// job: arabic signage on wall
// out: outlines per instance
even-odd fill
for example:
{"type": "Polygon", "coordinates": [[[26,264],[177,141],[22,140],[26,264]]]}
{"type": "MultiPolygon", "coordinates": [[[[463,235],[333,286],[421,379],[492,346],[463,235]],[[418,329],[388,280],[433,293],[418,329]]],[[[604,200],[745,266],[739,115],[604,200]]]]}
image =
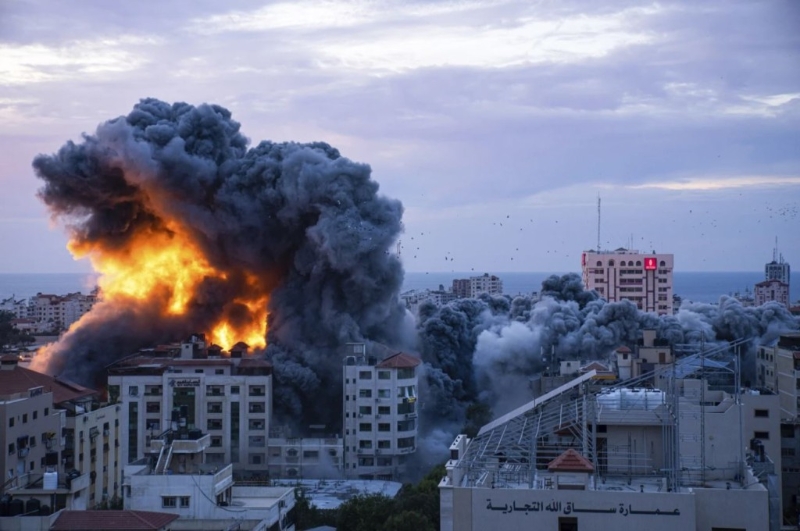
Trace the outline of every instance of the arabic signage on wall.
{"type": "Polygon", "coordinates": [[[200,378],[178,378],[169,380],[169,385],[173,387],[179,387],[183,388],[188,387],[200,387],[200,378]]]}
{"type": "MultiPolygon", "coordinates": [[[[544,529],[558,529],[558,521],[565,519],[577,519],[580,531],[646,529],[654,531],[694,528],[695,512],[694,498],[688,494],[679,494],[660,492],[640,493],[632,490],[606,491],[502,489],[472,489],[472,525],[462,528],[481,529],[501,528],[505,530],[530,529],[532,525],[544,529]]],[[[458,506],[453,510],[458,515],[458,506]]]]}

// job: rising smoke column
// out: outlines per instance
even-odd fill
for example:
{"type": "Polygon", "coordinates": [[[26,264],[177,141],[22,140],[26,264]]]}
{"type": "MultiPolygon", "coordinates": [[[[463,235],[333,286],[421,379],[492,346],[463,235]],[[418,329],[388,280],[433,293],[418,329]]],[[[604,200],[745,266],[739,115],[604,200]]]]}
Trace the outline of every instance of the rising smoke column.
{"type": "Polygon", "coordinates": [[[54,155],[40,155],[32,162],[36,173],[45,183],[39,194],[54,218],[66,223],[73,255],[89,258],[101,277],[102,301],[42,357],[47,371],[89,384],[102,375],[105,366],[139,348],[182,338],[193,332],[207,332],[225,347],[240,339],[263,349],[267,336],[276,379],[275,410],[319,420],[320,411],[330,417],[330,398],[339,404],[342,342],[370,339],[392,343],[397,342],[405,312],[396,299],[403,275],[400,261],[388,251],[401,230],[402,205],[379,195],[368,165],[351,162],[330,145],[262,142],[251,149],[228,110],[215,105],[191,105],[146,99],[135,105],[131,113],[102,124],[78,143],[68,142],[54,155]]]}
{"type": "Polygon", "coordinates": [[[660,316],[640,311],[629,301],[607,303],[594,292],[585,291],[577,274],[552,276],[543,282],[540,301],[527,297],[506,298],[506,305],[491,297],[458,300],[440,308],[427,304],[420,306],[418,328],[420,348],[425,366],[432,368],[427,372],[428,386],[435,390],[455,389],[460,392],[449,396],[442,392],[431,392],[424,406],[431,418],[461,420],[466,406],[477,399],[489,404],[498,415],[530,399],[529,379],[543,371],[542,356],[554,354],[557,358],[588,360],[602,358],[621,345],[634,347],[644,329],[656,329],[658,337],[672,345],[705,343],[710,346],[743,338],[753,339],[744,352],[743,369],[746,378],[753,376],[755,347],[776,338],[780,333],[800,329],[800,322],[779,303],[769,303],[759,307],[744,307],[734,298],[722,296],[718,305],[695,303],[684,304],[676,315],[660,316]]]}

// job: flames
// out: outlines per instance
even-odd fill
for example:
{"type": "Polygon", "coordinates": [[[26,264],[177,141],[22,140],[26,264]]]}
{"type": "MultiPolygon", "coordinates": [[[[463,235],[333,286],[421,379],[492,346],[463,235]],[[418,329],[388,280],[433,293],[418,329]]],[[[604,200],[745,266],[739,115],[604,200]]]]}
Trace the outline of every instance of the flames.
{"type": "MultiPolygon", "coordinates": [[[[115,305],[136,302],[157,306],[156,310],[166,317],[188,315],[196,301],[197,289],[204,280],[213,279],[224,283],[229,276],[228,272],[215,270],[185,229],[175,222],[168,222],[162,230],[150,230],[133,235],[118,250],[96,242],[72,239],[67,246],[75,258],[88,258],[96,272],[101,273],[98,281],[102,303],[115,305]]],[[[211,342],[229,350],[236,342],[243,341],[253,348],[263,348],[266,344],[268,288],[256,275],[244,273],[248,296],[237,297],[218,308],[219,317],[207,331],[211,342]]],[[[70,329],[81,326],[82,319],[70,329]]]]}

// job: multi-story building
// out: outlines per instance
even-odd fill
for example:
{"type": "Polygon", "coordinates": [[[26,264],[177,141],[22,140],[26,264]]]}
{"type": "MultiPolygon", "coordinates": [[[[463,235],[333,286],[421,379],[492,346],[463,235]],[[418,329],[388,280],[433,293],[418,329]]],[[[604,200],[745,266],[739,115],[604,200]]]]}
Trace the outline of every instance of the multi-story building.
{"type": "Polygon", "coordinates": [[[248,356],[243,343],[235,345],[228,354],[219,347],[206,345],[203,336],[193,336],[188,342],[144,349],[135,356],[126,358],[109,369],[108,384],[109,400],[121,406],[122,460],[127,464],[143,457],[149,441],[163,433],[183,427],[206,432],[210,435],[210,447],[204,455],[207,463],[217,465],[232,463],[237,474],[261,476],[267,469],[267,442],[272,410],[272,365],[265,360],[248,356]]]}
{"type": "Polygon", "coordinates": [[[5,311],[13,314],[17,319],[23,319],[28,317],[28,302],[24,299],[17,299],[14,297],[9,297],[11,298],[0,300],[0,311],[5,311]]]}
{"type": "MultiPolygon", "coordinates": [[[[418,430],[417,393],[419,359],[406,353],[398,352],[378,361],[378,357],[367,353],[367,344],[357,343],[347,345],[348,352],[344,359],[343,375],[344,391],[344,454],[345,476],[363,479],[391,479],[404,473],[407,459],[416,451],[418,430]]],[[[379,345],[372,345],[374,352],[379,349],[379,345]]]]}
{"type": "Polygon", "coordinates": [[[19,366],[15,356],[4,356],[0,362],[0,389],[4,396],[0,400],[0,421],[4,427],[0,432],[0,444],[8,450],[0,455],[0,464],[4,473],[6,491],[18,498],[35,499],[52,510],[67,508],[82,509],[109,505],[118,497],[121,480],[121,465],[119,457],[118,407],[99,403],[96,391],[19,366]]]}
{"type": "Polygon", "coordinates": [[[80,293],[71,293],[63,296],[39,293],[30,299],[26,317],[36,320],[38,329],[42,331],[58,331],[67,329],[85,314],[90,311],[97,300],[97,290],[87,295],[80,293]]]}
{"type": "Polygon", "coordinates": [[[754,297],[755,305],[760,306],[768,302],[775,301],[789,308],[789,284],[776,279],[770,279],[755,284],[754,289],[754,297]]]}
{"type": "Polygon", "coordinates": [[[745,530],[780,529],[779,508],[773,503],[776,486],[770,482],[772,466],[764,446],[749,436],[776,437],[777,427],[748,422],[776,412],[777,397],[756,395],[750,411],[742,395],[708,388],[704,379],[673,379],[670,392],[654,389],[616,387],[592,393],[585,389],[593,376],[591,371],[484,426],[473,439],[460,434],[450,447],[451,457],[446,466],[447,474],[439,484],[442,531],[484,529],[555,529],[563,531],[615,529],[624,530],[745,530]]]}
{"type": "Polygon", "coordinates": [[[452,290],[453,298],[475,298],[482,294],[503,295],[503,282],[499,277],[485,273],[484,275],[474,276],[467,279],[453,279],[452,290]]]}
{"type": "Polygon", "coordinates": [[[776,246],[773,252],[773,260],[765,265],[765,280],[777,280],[785,284],[789,285],[791,276],[790,271],[790,264],[785,261],[782,254],[778,251],[776,239],[776,246]]]}
{"type": "Polygon", "coordinates": [[[326,437],[294,437],[288,436],[284,433],[272,433],[268,441],[268,453],[269,475],[270,479],[298,479],[307,478],[324,479],[343,478],[343,439],[337,435],[326,437]]]}
{"type": "Polygon", "coordinates": [[[620,248],[612,252],[585,251],[582,256],[582,278],[586,289],[595,291],[602,297],[610,302],[629,300],[637,305],[640,310],[670,316],[673,312],[673,276],[674,258],[672,254],[655,253],[647,254],[634,250],[620,248]]]}

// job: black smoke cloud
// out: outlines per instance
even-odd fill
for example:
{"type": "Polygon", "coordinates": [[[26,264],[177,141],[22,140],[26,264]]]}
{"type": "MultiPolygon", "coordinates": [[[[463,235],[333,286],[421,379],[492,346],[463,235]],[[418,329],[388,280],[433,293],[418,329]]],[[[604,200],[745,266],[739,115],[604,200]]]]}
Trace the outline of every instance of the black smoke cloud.
{"type": "Polygon", "coordinates": [[[48,371],[88,384],[103,376],[101,368],[139,348],[184,337],[193,332],[204,331],[223,314],[232,317],[244,310],[231,302],[250,289],[245,277],[254,273],[270,293],[269,306],[268,357],[274,361],[276,412],[318,422],[336,416],[341,386],[341,345],[348,341],[374,340],[397,345],[406,313],[396,298],[403,278],[401,263],[388,251],[401,230],[402,204],[380,195],[369,166],[350,161],[326,143],[262,142],[251,148],[228,110],[215,105],[192,105],[144,99],[128,115],[106,122],[78,143],[68,142],[55,155],[40,155],[32,162],[36,173],[45,183],[39,194],[53,216],[66,222],[72,241],[116,251],[125,250],[137,235],[169,233],[169,220],[180,222],[215,270],[226,272],[226,279],[208,278],[201,283],[187,315],[164,317],[155,304],[97,305],[82,325],[65,336],[56,347],[48,371]]]}
{"type": "Polygon", "coordinates": [[[634,347],[644,329],[656,329],[657,337],[672,345],[705,343],[713,345],[744,338],[753,339],[744,353],[745,378],[754,368],[754,353],[756,346],[767,343],[782,333],[800,328],[799,320],[778,303],[769,303],[759,307],[743,307],[736,299],[723,296],[717,305],[696,303],[684,304],[676,315],[660,316],[639,311],[630,301],[607,303],[594,292],[584,290],[578,274],[552,276],[543,282],[540,299],[481,296],[477,299],[457,300],[438,308],[427,302],[419,308],[418,335],[430,391],[422,406],[430,418],[462,420],[467,405],[477,400],[490,404],[498,415],[530,399],[529,379],[543,371],[543,355],[564,359],[592,360],[602,358],[621,345],[634,347]]]}

